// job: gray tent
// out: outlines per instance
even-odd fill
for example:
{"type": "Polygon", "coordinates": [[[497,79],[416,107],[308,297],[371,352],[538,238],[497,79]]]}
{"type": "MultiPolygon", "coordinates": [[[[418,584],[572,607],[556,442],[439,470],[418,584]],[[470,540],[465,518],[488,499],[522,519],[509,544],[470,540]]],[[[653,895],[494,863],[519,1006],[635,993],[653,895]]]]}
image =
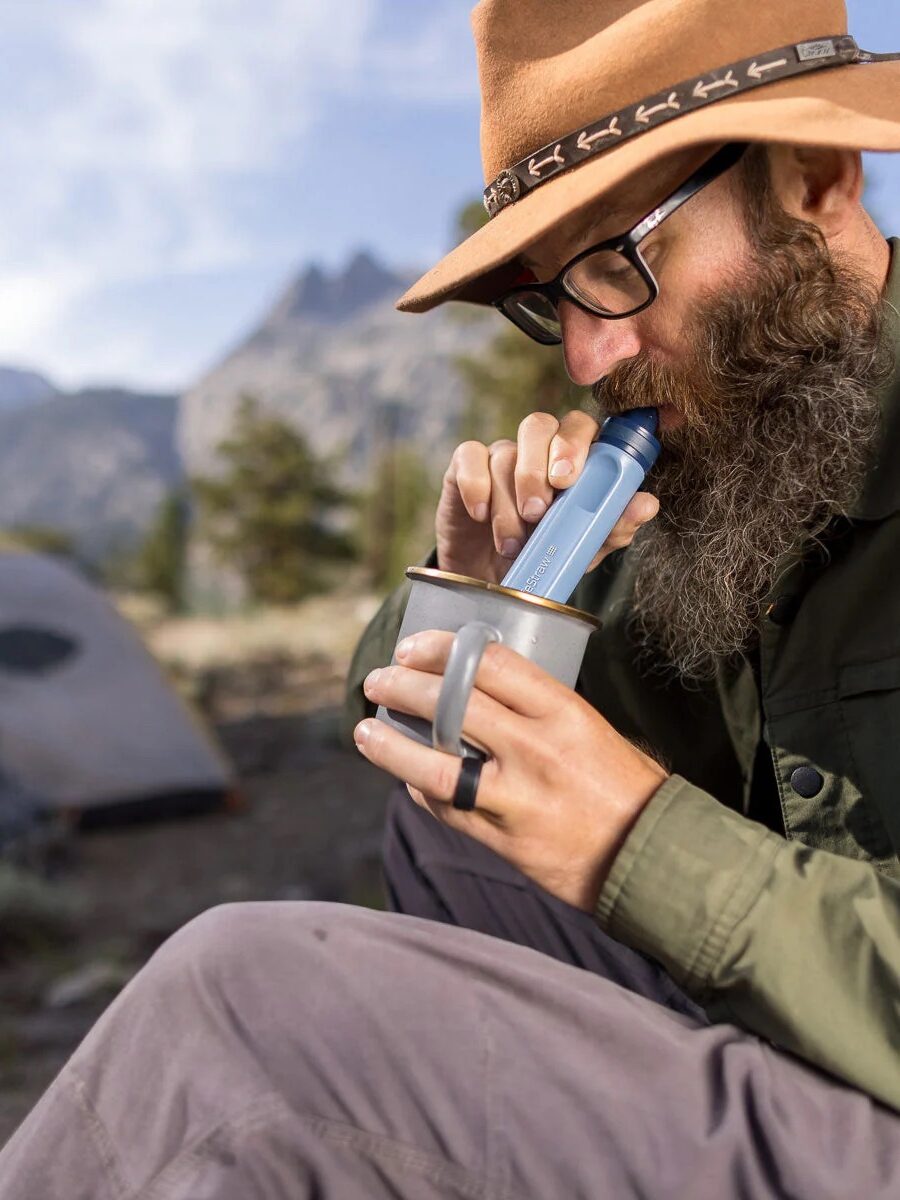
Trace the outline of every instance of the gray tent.
{"type": "Polygon", "coordinates": [[[231,773],[221,753],[184,705],[134,631],[104,595],[62,562],[35,553],[0,552],[0,805],[4,791],[19,789],[48,809],[73,809],[88,819],[105,815],[196,811],[222,803],[231,785],[231,773]]]}

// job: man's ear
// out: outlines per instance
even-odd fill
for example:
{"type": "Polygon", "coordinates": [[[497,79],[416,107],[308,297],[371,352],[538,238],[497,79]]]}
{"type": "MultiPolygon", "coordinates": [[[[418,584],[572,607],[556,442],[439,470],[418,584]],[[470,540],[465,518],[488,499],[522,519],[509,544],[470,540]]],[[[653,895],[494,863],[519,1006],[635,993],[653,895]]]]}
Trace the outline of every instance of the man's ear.
{"type": "Polygon", "coordinates": [[[839,149],[772,145],[770,149],[770,165],[773,187],[785,210],[797,218],[816,224],[828,240],[843,233],[858,214],[865,183],[861,155],[858,151],[839,149]]]}

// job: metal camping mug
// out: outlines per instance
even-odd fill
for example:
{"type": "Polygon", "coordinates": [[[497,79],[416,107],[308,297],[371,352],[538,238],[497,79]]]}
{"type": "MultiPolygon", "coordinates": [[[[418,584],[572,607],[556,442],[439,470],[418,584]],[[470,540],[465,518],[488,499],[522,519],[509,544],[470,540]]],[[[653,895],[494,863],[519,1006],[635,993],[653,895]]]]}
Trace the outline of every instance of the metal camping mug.
{"type": "Polygon", "coordinates": [[[412,585],[398,639],[433,628],[456,633],[444,676],[432,727],[426,720],[379,706],[376,716],[382,721],[422,744],[459,756],[484,754],[462,739],[464,716],[481,659],[489,643],[499,642],[522,654],[569,687],[575,686],[590,635],[602,625],[596,617],[569,606],[495,584],[430,568],[412,567],[405,572],[412,585]]]}

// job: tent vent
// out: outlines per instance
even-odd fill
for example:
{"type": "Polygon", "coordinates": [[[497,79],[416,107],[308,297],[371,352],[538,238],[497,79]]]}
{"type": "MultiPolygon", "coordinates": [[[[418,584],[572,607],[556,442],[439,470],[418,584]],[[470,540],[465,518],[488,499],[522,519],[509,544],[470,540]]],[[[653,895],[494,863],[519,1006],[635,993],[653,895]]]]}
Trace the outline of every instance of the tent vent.
{"type": "Polygon", "coordinates": [[[80,648],[74,639],[51,630],[25,626],[12,626],[0,629],[0,669],[16,673],[37,674],[46,672],[59,667],[69,660],[80,648]]]}

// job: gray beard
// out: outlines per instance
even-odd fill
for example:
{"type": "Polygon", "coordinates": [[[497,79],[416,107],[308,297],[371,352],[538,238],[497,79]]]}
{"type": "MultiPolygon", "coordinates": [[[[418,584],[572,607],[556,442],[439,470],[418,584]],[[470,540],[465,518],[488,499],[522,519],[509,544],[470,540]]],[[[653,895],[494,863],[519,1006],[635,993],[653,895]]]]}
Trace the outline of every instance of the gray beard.
{"type": "Polygon", "coordinates": [[[860,495],[880,432],[879,391],[889,377],[894,361],[893,347],[884,330],[884,307],[871,286],[834,262],[814,238],[796,238],[790,248],[759,259],[754,290],[732,286],[699,314],[697,337],[690,367],[676,372],[639,359],[626,363],[596,390],[606,412],[668,401],[686,416],[686,424],[663,437],[663,453],[647,487],[660,498],[660,515],[640,531],[631,548],[635,577],[630,630],[642,662],[660,672],[700,682],[714,677],[723,658],[752,649],[763,602],[776,583],[785,556],[821,534],[837,515],[848,513],[860,495]]]}

